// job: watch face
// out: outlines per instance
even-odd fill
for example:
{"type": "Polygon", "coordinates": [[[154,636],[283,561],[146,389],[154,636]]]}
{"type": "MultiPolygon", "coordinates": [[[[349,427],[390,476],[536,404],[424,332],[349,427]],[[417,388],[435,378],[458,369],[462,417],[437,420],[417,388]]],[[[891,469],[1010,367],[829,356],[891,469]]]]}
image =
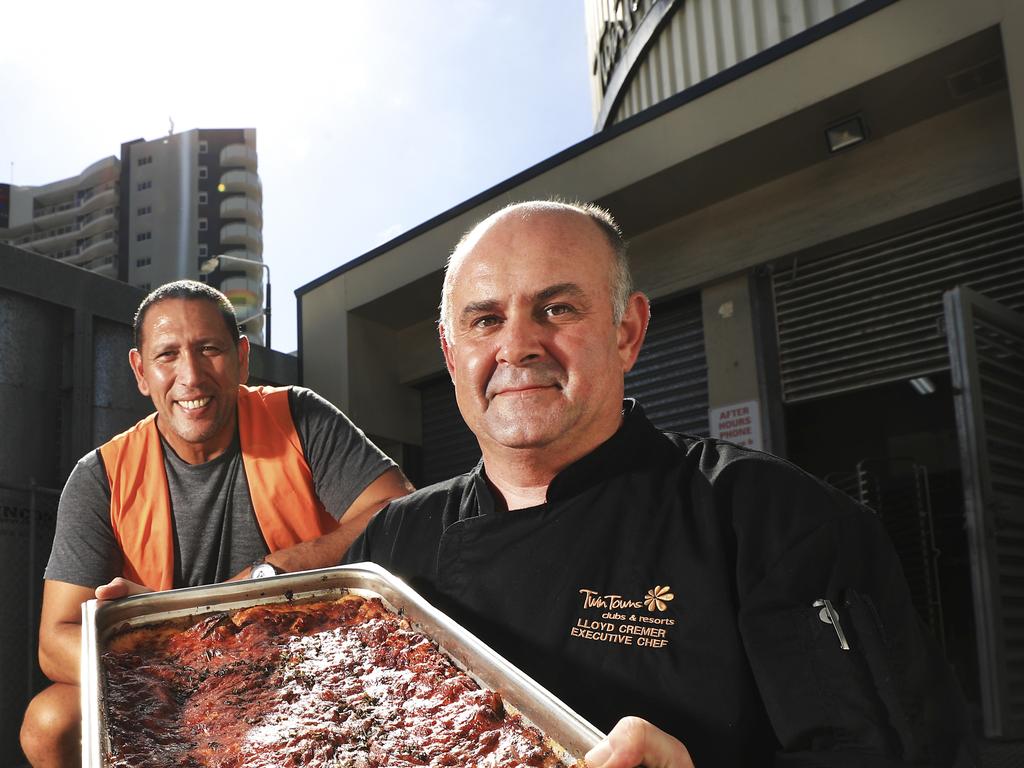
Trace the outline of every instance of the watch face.
{"type": "Polygon", "coordinates": [[[277,575],[277,572],[273,565],[266,563],[261,563],[256,565],[251,569],[250,578],[254,579],[268,577],[277,575]]]}

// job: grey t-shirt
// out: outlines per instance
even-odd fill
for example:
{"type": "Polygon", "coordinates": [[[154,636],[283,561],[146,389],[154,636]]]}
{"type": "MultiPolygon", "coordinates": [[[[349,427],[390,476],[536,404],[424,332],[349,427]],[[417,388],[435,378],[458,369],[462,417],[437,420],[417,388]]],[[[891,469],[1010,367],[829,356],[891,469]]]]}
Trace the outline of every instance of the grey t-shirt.
{"type": "MultiPolygon", "coordinates": [[[[166,442],[162,442],[171,503],[175,545],[174,587],[209,584],[229,578],[269,552],[254,514],[237,433],[227,452],[208,462],[193,466],[180,459],[166,442]]],[[[294,387],[289,390],[289,405],[304,454],[312,473],[316,494],[330,514],[338,519],[370,483],[395,465],[343,413],[311,390],[294,387]]],[[[122,574],[123,560],[110,522],[110,488],[98,449],[84,456],[73,469],[60,498],[54,542],[44,578],[89,587],[101,585],[122,574]]]]}

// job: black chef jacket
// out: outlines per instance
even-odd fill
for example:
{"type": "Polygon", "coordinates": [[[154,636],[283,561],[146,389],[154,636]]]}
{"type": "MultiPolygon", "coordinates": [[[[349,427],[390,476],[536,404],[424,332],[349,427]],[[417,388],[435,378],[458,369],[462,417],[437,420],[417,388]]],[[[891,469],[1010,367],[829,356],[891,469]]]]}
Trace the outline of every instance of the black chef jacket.
{"type": "Polygon", "coordinates": [[[471,472],[394,501],[376,517],[346,556],[346,562],[373,561],[393,572],[604,731],[625,715],[639,715],[682,740],[698,766],[895,765],[921,760],[938,765],[970,765],[967,730],[948,668],[920,629],[896,555],[877,519],[850,499],[780,459],[723,442],[656,431],[633,401],[626,401],[624,424],[610,440],[553,478],[545,505],[508,512],[496,510],[482,463],[471,472]],[[851,650],[843,650],[835,626],[822,621],[816,601],[828,599],[851,650]]]}

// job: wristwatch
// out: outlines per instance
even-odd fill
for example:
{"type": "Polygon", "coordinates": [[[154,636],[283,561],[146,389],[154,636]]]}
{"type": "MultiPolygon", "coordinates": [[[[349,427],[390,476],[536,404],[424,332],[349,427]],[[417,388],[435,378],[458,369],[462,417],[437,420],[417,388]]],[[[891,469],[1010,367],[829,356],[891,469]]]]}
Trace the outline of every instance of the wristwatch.
{"type": "Polygon", "coordinates": [[[282,572],[272,564],[263,560],[256,560],[250,567],[249,579],[258,579],[278,575],[282,572]]]}

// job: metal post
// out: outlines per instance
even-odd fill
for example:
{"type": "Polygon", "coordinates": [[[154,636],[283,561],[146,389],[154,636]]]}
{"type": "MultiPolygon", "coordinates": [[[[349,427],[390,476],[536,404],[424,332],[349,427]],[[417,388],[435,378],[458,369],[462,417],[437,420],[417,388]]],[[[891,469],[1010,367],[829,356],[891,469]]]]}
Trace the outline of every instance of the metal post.
{"type": "Polygon", "coordinates": [[[27,644],[27,659],[26,672],[27,676],[26,691],[26,696],[29,701],[33,693],[37,648],[32,636],[37,636],[36,628],[37,612],[35,596],[37,528],[36,511],[36,480],[30,477],[29,496],[30,503],[29,508],[30,517],[29,526],[29,564],[28,587],[27,591],[29,640],[27,644]]]}
{"type": "Polygon", "coordinates": [[[271,350],[271,288],[269,268],[266,268],[267,274],[265,301],[265,307],[264,311],[266,322],[266,341],[265,348],[271,350]]]}

